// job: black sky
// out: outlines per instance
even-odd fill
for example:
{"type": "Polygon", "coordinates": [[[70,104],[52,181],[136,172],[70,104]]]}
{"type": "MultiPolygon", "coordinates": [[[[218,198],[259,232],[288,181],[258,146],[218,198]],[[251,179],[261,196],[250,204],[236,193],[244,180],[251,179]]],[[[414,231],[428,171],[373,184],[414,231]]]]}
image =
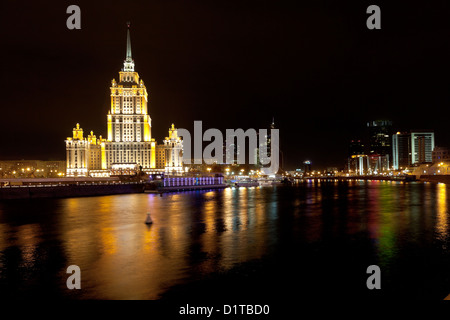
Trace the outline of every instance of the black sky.
{"type": "Polygon", "coordinates": [[[169,125],[174,122],[177,127],[192,128],[194,120],[202,120],[205,128],[266,128],[274,117],[279,130],[286,169],[298,168],[303,160],[310,159],[315,166],[342,166],[345,162],[349,140],[363,136],[366,121],[382,118],[392,119],[397,129],[435,129],[437,146],[450,146],[449,113],[450,3],[443,1],[422,2],[396,1],[395,5],[381,1],[311,1],[306,3],[277,1],[111,1],[94,4],[90,1],[17,1],[3,0],[0,5],[0,24],[2,65],[0,75],[2,94],[0,129],[0,159],[65,159],[64,140],[77,122],[87,131],[106,137],[106,115],[109,108],[109,89],[111,78],[117,78],[125,57],[126,43],[126,21],[132,21],[132,47],[136,68],[150,93],[150,113],[153,122],[152,135],[160,142],[166,136],[169,125]],[[67,30],[66,25],[66,8],[73,3],[81,6],[82,30],[67,30]],[[366,25],[366,7],[375,3],[381,7],[382,30],[367,30],[366,25]]]}

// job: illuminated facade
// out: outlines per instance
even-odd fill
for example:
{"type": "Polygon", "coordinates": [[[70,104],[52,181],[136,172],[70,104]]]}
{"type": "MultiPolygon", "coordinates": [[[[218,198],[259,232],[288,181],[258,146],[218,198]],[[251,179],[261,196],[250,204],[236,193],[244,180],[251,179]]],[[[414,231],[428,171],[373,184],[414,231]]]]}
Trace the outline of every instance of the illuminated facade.
{"type": "MultiPolygon", "coordinates": [[[[126,57],[122,69],[119,73],[119,81],[112,79],[110,89],[111,105],[107,115],[107,140],[96,139],[92,132],[88,139],[83,139],[83,132],[77,124],[73,137],[66,140],[67,160],[67,176],[102,176],[109,175],[112,171],[116,172],[122,169],[128,172],[134,167],[147,173],[164,171],[166,167],[166,160],[168,153],[172,158],[172,145],[181,156],[177,157],[175,162],[170,162],[168,166],[176,172],[182,172],[177,169],[182,167],[182,155],[178,150],[182,148],[181,139],[179,144],[164,141],[164,145],[157,145],[151,134],[152,123],[148,108],[148,93],[143,81],[135,70],[135,65],[132,57],[129,25],[128,24],[126,57]]],[[[176,135],[176,128],[174,133],[169,131],[169,136],[176,135]]]]}
{"type": "Polygon", "coordinates": [[[419,130],[411,131],[411,164],[432,163],[432,152],[435,147],[435,139],[433,131],[419,130]]]}
{"type": "Polygon", "coordinates": [[[395,170],[404,170],[411,165],[411,137],[410,133],[404,132],[398,132],[392,136],[392,140],[393,168],[395,170]]]}
{"type": "Polygon", "coordinates": [[[389,169],[392,161],[392,121],[388,120],[378,120],[374,121],[367,122],[367,125],[369,137],[368,153],[367,154],[373,159],[374,167],[372,167],[372,171],[378,171],[378,172],[389,169]]]}
{"type": "Polygon", "coordinates": [[[132,58],[131,49],[130,32],[128,28],[127,35],[127,46],[126,57],[122,71],[119,74],[119,83],[114,78],[110,87],[111,103],[111,107],[107,116],[108,138],[108,142],[106,146],[106,167],[111,168],[112,164],[121,163],[137,163],[144,169],[156,168],[155,157],[155,140],[151,138],[151,119],[148,113],[148,93],[143,81],[135,70],[135,66],[132,58]]]}
{"type": "Polygon", "coordinates": [[[102,148],[104,151],[105,142],[101,136],[97,139],[93,132],[85,138],[83,134],[83,129],[77,124],[73,131],[73,136],[69,137],[65,140],[66,146],[66,177],[87,176],[90,170],[102,170],[102,148]]]}
{"type": "Polygon", "coordinates": [[[419,165],[425,163],[432,163],[436,161],[433,158],[433,151],[435,148],[435,140],[433,131],[425,130],[412,130],[411,132],[407,133],[398,132],[393,135],[393,151],[394,169],[398,170],[404,169],[411,165],[419,165]]]}
{"type": "Polygon", "coordinates": [[[182,140],[178,135],[177,130],[173,123],[169,131],[169,137],[166,137],[164,141],[165,157],[165,169],[166,173],[181,173],[183,170],[182,166],[183,154],[182,152],[183,148],[182,140]]]}
{"type": "Polygon", "coordinates": [[[39,160],[2,160],[0,163],[0,178],[53,178],[64,177],[66,172],[66,161],[56,160],[45,161],[39,160]]]}

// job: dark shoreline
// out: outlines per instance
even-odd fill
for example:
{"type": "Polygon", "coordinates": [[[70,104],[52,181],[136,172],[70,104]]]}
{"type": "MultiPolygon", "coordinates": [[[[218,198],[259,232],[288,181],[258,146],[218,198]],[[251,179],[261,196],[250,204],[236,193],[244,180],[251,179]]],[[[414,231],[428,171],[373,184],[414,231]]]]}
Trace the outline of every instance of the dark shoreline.
{"type": "Polygon", "coordinates": [[[183,186],[165,187],[149,189],[148,183],[115,183],[113,184],[79,184],[51,186],[47,185],[16,186],[4,187],[0,187],[0,200],[15,200],[26,199],[49,198],[59,198],[82,197],[111,195],[140,193],[165,193],[181,191],[216,189],[223,189],[229,187],[226,185],[205,185],[183,186]]]}
{"type": "Polygon", "coordinates": [[[79,197],[93,196],[110,195],[136,193],[143,193],[146,185],[141,183],[127,184],[123,183],[121,184],[97,184],[49,186],[18,186],[4,187],[0,188],[0,200],[28,199],[43,198],[56,198],[79,197]]]}

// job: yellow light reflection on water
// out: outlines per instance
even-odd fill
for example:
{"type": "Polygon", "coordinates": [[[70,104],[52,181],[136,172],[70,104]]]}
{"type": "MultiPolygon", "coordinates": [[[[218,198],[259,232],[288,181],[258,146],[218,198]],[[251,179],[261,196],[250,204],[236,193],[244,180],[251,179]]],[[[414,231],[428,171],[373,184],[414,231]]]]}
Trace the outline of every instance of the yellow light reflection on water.
{"type": "Polygon", "coordinates": [[[36,224],[27,224],[19,227],[17,231],[18,243],[21,247],[21,250],[23,262],[28,268],[34,265],[36,261],[35,257],[36,251],[38,244],[38,231],[39,226],[36,224]]]}
{"type": "Polygon", "coordinates": [[[436,231],[440,240],[446,240],[448,236],[448,228],[447,217],[448,213],[447,200],[447,185],[440,183],[437,186],[437,212],[436,231]]]}

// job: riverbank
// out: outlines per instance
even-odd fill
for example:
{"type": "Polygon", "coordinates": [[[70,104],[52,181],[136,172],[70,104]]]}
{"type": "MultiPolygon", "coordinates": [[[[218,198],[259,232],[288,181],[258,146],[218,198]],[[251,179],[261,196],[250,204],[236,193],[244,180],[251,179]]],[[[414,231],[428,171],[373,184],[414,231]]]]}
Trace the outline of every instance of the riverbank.
{"type": "Polygon", "coordinates": [[[450,184],[450,175],[421,175],[418,179],[419,181],[428,182],[441,183],[450,184]]]}
{"type": "Polygon", "coordinates": [[[8,186],[0,187],[0,200],[28,199],[45,198],[57,198],[80,197],[97,196],[123,194],[140,193],[167,193],[171,192],[184,191],[214,189],[223,189],[229,186],[225,184],[197,185],[165,186],[158,187],[154,184],[148,183],[132,182],[130,183],[101,183],[97,184],[93,183],[88,183],[65,185],[34,185],[8,186]]]}
{"type": "Polygon", "coordinates": [[[45,198],[55,198],[78,197],[112,195],[120,194],[139,193],[143,193],[145,186],[143,183],[119,183],[117,184],[91,184],[69,185],[48,186],[44,185],[24,186],[13,186],[0,188],[0,200],[26,199],[45,198]]]}

